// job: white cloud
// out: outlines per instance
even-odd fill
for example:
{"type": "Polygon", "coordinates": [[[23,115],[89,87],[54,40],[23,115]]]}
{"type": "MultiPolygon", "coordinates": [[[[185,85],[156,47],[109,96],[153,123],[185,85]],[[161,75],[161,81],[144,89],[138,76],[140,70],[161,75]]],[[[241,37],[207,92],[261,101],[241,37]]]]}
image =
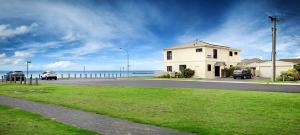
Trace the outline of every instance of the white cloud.
{"type": "Polygon", "coordinates": [[[33,27],[37,26],[38,25],[34,23],[29,26],[22,25],[15,28],[11,28],[11,26],[7,24],[1,24],[0,27],[0,38],[8,38],[13,37],[19,35],[25,34],[31,31],[33,27]]]}
{"type": "Polygon", "coordinates": [[[57,62],[51,63],[46,65],[45,67],[48,69],[60,69],[69,68],[76,65],[77,64],[70,62],[72,61],[59,61],[57,62]]]}
{"type": "Polygon", "coordinates": [[[68,3],[60,1],[22,1],[12,0],[9,2],[0,3],[0,18],[9,18],[13,17],[19,19],[30,20],[34,19],[34,21],[40,24],[39,30],[50,35],[59,35],[61,38],[54,40],[41,43],[40,42],[26,43],[19,48],[29,50],[33,52],[43,52],[48,50],[46,49],[58,48],[60,47],[64,49],[55,52],[51,51],[46,53],[48,57],[64,60],[68,60],[71,58],[76,58],[83,57],[86,55],[100,53],[103,49],[111,47],[118,48],[130,41],[137,40],[145,40],[151,42],[155,41],[156,36],[146,27],[152,20],[161,21],[162,18],[156,8],[144,2],[143,5],[139,5],[133,2],[129,2],[117,4],[118,11],[108,5],[103,4],[95,9],[76,4],[68,3]],[[114,41],[120,41],[121,43],[115,45],[114,41]],[[78,42],[79,44],[73,44],[73,42],[78,42]],[[137,12],[141,10],[144,12],[137,12]],[[29,6],[23,6],[25,5],[31,5],[29,6]]]}
{"type": "Polygon", "coordinates": [[[24,51],[16,51],[13,53],[15,54],[9,57],[4,53],[0,54],[0,65],[7,65],[5,66],[12,65],[24,65],[26,63],[27,59],[31,57],[32,55],[33,57],[32,52],[24,51]]]}

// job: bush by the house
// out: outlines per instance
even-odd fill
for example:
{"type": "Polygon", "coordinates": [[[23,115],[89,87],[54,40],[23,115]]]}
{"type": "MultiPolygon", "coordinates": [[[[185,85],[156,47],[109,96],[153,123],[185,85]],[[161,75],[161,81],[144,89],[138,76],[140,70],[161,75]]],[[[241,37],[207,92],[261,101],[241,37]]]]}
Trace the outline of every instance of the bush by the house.
{"type": "Polygon", "coordinates": [[[277,81],[291,81],[300,80],[300,73],[294,68],[295,69],[291,69],[285,72],[282,72],[281,75],[276,78],[277,81]]]}
{"type": "Polygon", "coordinates": [[[195,73],[195,71],[188,68],[187,69],[181,70],[181,77],[184,78],[191,78],[195,73]]]}
{"type": "Polygon", "coordinates": [[[224,68],[224,73],[225,77],[229,77],[233,75],[233,71],[235,70],[239,70],[242,68],[238,67],[231,67],[229,68],[224,68]]]}
{"type": "Polygon", "coordinates": [[[161,71],[157,71],[154,73],[154,77],[161,78],[170,78],[170,74],[167,72],[161,71]]]}
{"type": "Polygon", "coordinates": [[[165,74],[158,76],[158,78],[170,78],[170,75],[168,74],[165,74]]]}
{"type": "Polygon", "coordinates": [[[299,74],[300,72],[300,64],[298,64],[294,66],[294,69],[298,71],[299,74]]]}
{"type": "Polygon", "coordinates": [[[295,79],[293,77],[284,75],[279,75],[281,76],[276,77],[276,81],[294,81],[295,79]]]}

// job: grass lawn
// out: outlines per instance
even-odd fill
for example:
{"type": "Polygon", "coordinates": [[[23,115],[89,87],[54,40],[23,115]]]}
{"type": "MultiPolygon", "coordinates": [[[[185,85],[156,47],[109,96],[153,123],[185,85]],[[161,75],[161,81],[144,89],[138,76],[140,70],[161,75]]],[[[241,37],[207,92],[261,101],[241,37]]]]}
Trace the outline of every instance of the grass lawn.
{"type": "Polygon", "coordinates": [[[18,109],[0,105],[0,134],[3,135],[32,135],[36,134],[43,135],[65,135],[69,134],[76,135],[88,134],[90,135],[94,134],[96,135],[96,133],[89,131],[81,129],[80,128],[68,125],[45,118],[37,114],[36,114],[18,109]]]}
{"type": "Polygon", "coordinates": [[[109,86],[81,86],[59,85],[49,85],[29,86],[8,84],[6,85],[0,85],[0,95],[22,98],[47,103],[51,103],[107,115],[114,117],[123,118],[133,121],[177,129],[182,131],[193,132],[201,134],[285,134],[300,134],[300,94],[265,92],[243,91],[210,90],[206,89],[176,88],[135,87],[109,86]]]}

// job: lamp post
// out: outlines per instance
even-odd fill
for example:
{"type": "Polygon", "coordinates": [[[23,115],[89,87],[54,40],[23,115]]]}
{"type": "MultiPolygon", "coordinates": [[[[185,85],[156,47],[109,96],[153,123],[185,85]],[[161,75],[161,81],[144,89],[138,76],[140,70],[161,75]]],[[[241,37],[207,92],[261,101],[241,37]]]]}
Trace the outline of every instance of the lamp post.
{"type": "Polygon", "coordinates": [[[127,50],[123,48],[120,48],[120,50],[124,50],[126,52],[127,58],[127,77],[129,77],[129,66],[130,68],[129,61],[129,54],[127,50]]]}
{"type": "Polygon", "coordinates": [[[83,72],[85,75],[85,66],[83,66],[83,72]]]}
{"type": "Polygon", "coordinates": [[[27,63],[27,79],[28,77],[28,67],[29,63],[33,63],[30,61],[25,62],[27,63]]]}

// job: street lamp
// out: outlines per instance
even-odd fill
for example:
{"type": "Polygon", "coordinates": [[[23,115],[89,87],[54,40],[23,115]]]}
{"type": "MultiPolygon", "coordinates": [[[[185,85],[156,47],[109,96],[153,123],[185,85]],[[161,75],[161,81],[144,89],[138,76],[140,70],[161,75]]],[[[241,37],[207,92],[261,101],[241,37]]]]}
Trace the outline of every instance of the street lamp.
{"type": "Polygon", "coordinates": [[[27,79],[28,77],[28,67],[29,63],[33,63],[30,61],[25,62],[27,63],[27,79]]]}
{"type": "Polygon", "coordinates": [[[127,56],[127,77],[129,77],[129,66],[130,68],[129,61],[129,54],[127,50],[123,48],[120,48],[120,50],[124,50],[126,52],[127,56]]]}

